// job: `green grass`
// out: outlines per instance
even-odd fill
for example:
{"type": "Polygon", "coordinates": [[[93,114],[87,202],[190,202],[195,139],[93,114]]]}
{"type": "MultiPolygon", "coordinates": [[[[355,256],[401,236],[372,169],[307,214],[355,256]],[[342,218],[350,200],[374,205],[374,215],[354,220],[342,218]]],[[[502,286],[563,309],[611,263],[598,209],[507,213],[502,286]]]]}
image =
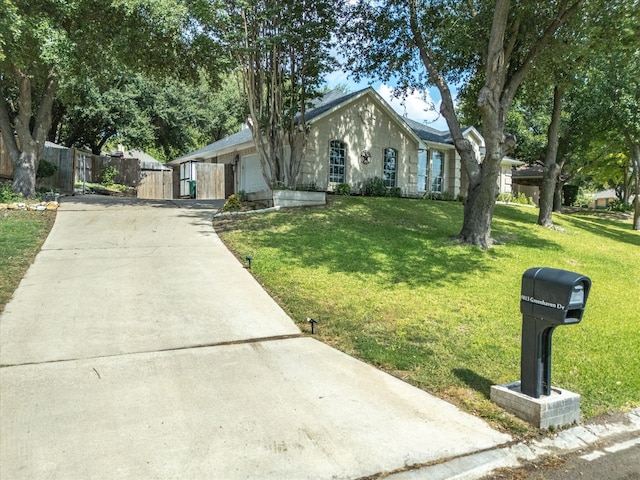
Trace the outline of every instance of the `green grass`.
{"type": "Polygon", "coordinates": [[[516,433],[531,431],[522,423],[489,402],[490,385],[519,380],[521,317],[519,306],[521,274],[530,267],[543,266],[566,269],[590,276],[593,285],[582,323],[556,329],[553,336],[552,382],[556,385],[581,394],[584,418],[640,405],[640,234],[631,229],[631,223],[587,215],[554,215],[555,223],[566,231],[551,230],[536,226],[537,209],[498,205],[495,212],[492,235],[505,244],[486,250],[457,244],[453,239],[461,227],[462,207],[460,203],[386,198],[332,197],[329,207],[297,209],[217,221],[214,225],[224,242],[241,257],[252,255],[254,275],[293,318],[307,331],[306,317],[317,319],[316,335],[326,343],[377,366],[516,433]]]}
{"type": "Polygon", "coordinates": [[[26,271],[33,261],[53,225],[56,215],[54,211],[46,211],[42,212],[15,210],[0,210],[0,313],[10,299],[26,271]]]}

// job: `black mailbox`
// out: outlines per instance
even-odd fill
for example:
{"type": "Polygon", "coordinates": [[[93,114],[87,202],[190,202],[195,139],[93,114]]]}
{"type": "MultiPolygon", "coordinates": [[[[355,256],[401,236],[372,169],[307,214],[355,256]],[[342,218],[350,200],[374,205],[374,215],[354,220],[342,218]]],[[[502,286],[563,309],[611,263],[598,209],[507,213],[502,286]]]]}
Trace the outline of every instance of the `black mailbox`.
{"type": "Polygon", "coordinates": [[[550,268],[532,268],[523,273],[520,308],[523,315],[521,357],[521,392],[532,397],[538,398],[542,395],[551,395],[551,337],[556,326],[579,323],[582,318],[592,281],[588,277],[573,272],[550,268]]]}

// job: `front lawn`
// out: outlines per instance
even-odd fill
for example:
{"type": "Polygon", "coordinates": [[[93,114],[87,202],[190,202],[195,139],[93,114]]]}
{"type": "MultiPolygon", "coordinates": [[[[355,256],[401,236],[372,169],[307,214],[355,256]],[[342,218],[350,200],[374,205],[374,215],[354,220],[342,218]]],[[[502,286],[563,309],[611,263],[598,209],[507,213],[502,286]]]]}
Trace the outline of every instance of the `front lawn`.
{"type": "Polygon", "coordinates": [[[25,273],[40,249],[54,223],[56,214],[54,211],[0,210],[0,314],[10,299],[25,273]]]}
{"type": "Polygon", "coordinates": [[[307,316],[317,320],[316,337],[345,352],[384,369],[417,386],[508,428],[514,433],[527,430],[526,426],[488,401],[490,385],[519,380],[521,316],[519,309],[520,284],[523,271],[540,265],[570,270],[589,276],[593,283],[584,319],[580,324],[557,328],[553,337],[552,384],[582,394],[582,413],[586,419],[605,412],[640,406],[640,234],[632,230],[630,222],[581,214],[554,215],[555,223],[565,231],[536,227],[536,208],[496,205],[492,236],[505,244],[486,250],[458,245],[453,239],[461,227],[462,207],[460,203],[386,198],[332,197],[328,207],[284,210],[274,213],[228,218],[213,222],[221,238],[242,259],[251,255],[253,274],[301,327],[309,332],[307,316]]]}

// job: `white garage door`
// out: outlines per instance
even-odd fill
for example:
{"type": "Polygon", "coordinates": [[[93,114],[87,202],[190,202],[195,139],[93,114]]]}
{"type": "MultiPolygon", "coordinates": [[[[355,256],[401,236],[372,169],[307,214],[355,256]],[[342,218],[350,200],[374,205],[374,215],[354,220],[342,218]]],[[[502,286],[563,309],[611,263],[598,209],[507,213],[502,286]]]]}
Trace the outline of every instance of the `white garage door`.
{"type": "Polygon", "coordinates": [[[241,166],[241,180],[240,178],[241,189],[248,193],[266,190],[269,188],[264,179],[262,173],[262,169],[258,154],[255,154],[243,157],[240,159],[241,166]]]}

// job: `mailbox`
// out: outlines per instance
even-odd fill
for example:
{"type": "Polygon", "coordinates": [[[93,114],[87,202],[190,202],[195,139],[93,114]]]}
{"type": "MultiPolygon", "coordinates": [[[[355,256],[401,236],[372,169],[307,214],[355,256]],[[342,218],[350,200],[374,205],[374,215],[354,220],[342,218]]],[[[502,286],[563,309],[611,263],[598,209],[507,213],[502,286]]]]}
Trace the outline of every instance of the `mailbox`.
{"type": "Polygon", "coordinates": [[[592,281],[588,277],[573,272],[550,268],[532,268],[523,273],[520,303],[520,308],[523,315],[521,357],[521,392],[532,397],[538,398],[542,395],[551,395],[551,339],[553,331],[558,325],[563,325],[579,323],[582,319],[592,281]]]}

